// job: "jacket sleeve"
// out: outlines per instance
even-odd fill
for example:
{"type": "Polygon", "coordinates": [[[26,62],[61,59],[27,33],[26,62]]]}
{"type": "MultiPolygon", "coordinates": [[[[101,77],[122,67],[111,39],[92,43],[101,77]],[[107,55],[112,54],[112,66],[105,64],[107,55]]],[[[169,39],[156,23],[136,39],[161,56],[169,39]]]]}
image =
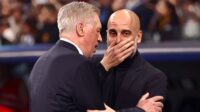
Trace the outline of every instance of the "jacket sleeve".
{"type": "Polygon", "coordinates": [[[79,107],[83,108],[83,110],[91,109],[91,110],[95,109],[100,110],[105,109],[103,102],[103,100],[100,88],[100,84],[96,74],[98,74],[96,70],[95,69],[95,65],[89,61],[85,61],[78,66],[77,70],[73,79],[75,82],[73,86],[73,88],[74,94],[73,94],[75,98],[75,103],[76,101],[78,105],[79,103],[79,107]]]}
{"type": "Polygon", "coordinates": [[[97,66],[98,76],[100,80],[101,84],[103,84],[105,80],[108,75],[108,73],[105,69],[101,63],[98,63],[97,66]]]}
{"type": "Polygon", "coordinates": [[[155,74],[150,78],[149,78],[146,84],[145,90],[150,93],[150,97],[160,95],[164,97],[166,96],[167,86],[167,78],[164,73],[160,72],[159,72],[155,74]]]}
{"type": "Polygon", "coordinates": [[[142,109],[137,107],[133,107],[131,108],[118,110],[115,112],[146,112],[142,109]]]}

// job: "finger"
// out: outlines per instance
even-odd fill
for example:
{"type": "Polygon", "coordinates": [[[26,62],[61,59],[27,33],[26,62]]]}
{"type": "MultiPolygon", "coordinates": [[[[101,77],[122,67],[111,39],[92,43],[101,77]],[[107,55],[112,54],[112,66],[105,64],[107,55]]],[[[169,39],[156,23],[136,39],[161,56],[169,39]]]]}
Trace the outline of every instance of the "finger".
{"type": "Polygon", "coordinates": [[[116,40],[112,41],[110,45],[109,44],[108,48],[111,48],[116,45],[116,41],[114,41],[116,40]]]}
{"type": "Polygon", "coordinates": [[[140,100],[140,101],[143,100],[147,99],[149,97],[149,93],[148,92],[144,95],[143,95],[141,99],[140,100]]]}
{"type": "Polygon", "coordinates": [[[119,54],[119,57],[123,57],[125,59],[131,54],[132,54],[134,50],[134,46],[132,46],[130,47],[122,52],[122,53],[119,54]],[[127,55],[128,54],[128,56],[124,56],[127,55]]]}
{"type": "Polygon", "coordinates": [[[106,51],[107,54],[113,55],[114,51],[113,53],[114,49],[113,47],[109,47],[106,51]]]}
{"type": "Polygon", "coordinates": [[[114,62],[118,63],[118,64],[124,61],[130,54],[128,53],[126,54],[122,53],[120,54],[116,55],[118,56],[113,57],[113,60],[116,60],[114,62]]]}
{"type": "Polygon", "coordinates": [[[154,102],[163,100],[164,99],[163,96],[155,96],[151,98],[148,99],[153,101],[154,101],[154,102]]]}
{"type": "Polygon", "coordinates": [[[115,66],[121,63],[123,61],[120,59],[115,57],[113,58],[112,59],[112,60],[110,64],[113,66],[115,66]]]}
{"type": "Polygon", "coordinates": [[[117,47],[120,48],[127,44],[128,43],[132,41],[133,40],[129,38],[129,39],[124,40],[117,44],[117,47]]]}
{"type": "Polygon", "coordinates": [[[130,47],[126,50],[120,53],[118,53],[113,50],[114,51],[110,51],[109,56],[110,58],[111,56],[110,61],[111,62],[113,62],[110,64],[114,66],[117,65],[123,61],[133,53],[134,46],[132,46],[130,47]]]}
{"type": "Polygon", "coordinates": [[[114,53],[112,54],[116,54],[112,56],[112,60],[114,60],[114,62],[118,63],[118,64],[122,62],[123,61],[132,54],[134,50],[134,46],[132,46],[130,47],[126,50],[120,53],[114,53]]]}
{"type": "Polygon", "coordinates": [[[133,53],[131,52],[129,52],[123,56],[122,59],[123,61],[133,53]]]}
{"type": "Polygon", "coordinates": [[[162,108],[160,107],[154,107],[155,112],[162,112],[162,108]]]}
{"type": "Polygon", "coordinates": [[[109,108],[106,104],[105,102],[104,104],[105,108],[109,108]]]}
{"type": "Polygon", "coordinates": [[[104,105],[107,111],[109,109],[110,111],[111,108],[105,104],[104,105]]]}
{"type": "Polygon", "coordinates": [[[107,53],[111,52],[116,44],[116,41],[112,41],[110,45],[108,47],[106,51],[107,53]]]}
{"type": "Polygon", "coordinates": [[[134,46],[134,41],[131,41],[122,46],[121,47],[117,46],[116,48],[119,53],[122,52],[127,49],[131,47],[132,46],[134,46]]]}
{"type": "Polygon", "coordinates": [[[119,50],[122,52],[125,50],[126,50],[131,47],[134,46],[134,41],[132,41],[128,43],[120,48],[119,50]]]}
{"type": "Polygon", "coordinates": [[[164,106],[162,102],[155,102],[154,104],[155,106],[163,108],[164,106]]]}
{"type": "Polygon", "coordinates": [[[104,105],[106,109],[106,111],[104,112],[115,112],[113,109],[104,103],[104,105]]]}

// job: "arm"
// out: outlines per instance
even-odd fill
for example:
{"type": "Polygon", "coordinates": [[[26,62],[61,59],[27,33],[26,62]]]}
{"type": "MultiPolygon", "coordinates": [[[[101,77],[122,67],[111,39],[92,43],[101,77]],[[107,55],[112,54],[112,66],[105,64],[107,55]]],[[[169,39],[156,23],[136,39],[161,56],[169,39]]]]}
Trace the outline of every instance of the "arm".
{"type": "Polygon", "coordinates": [[[118,110],[117,112],[162,112],[163,105],[164,104],[160,101],[164,99],[163,98],[162,96],[156,96],[149,98],[149,93],[146,93],[146,94],[141,97],[143,98],[141,98],[136,106],[136,107],[131,108],[127,109],[118,110]]]}
{"type": "MultiPolygon", "coordinates": [[[[146,94],[142,96],[142,97],[139,101],[136,107],[134,107],[126,109],[117,110],[116,112],[162,112],[163,104],[163,103],[159,101],[163,100],[163,97],[161,96],[156,96],[149,98],[147,97],[149,97],[149,93],[146,93],[146,94]]],[[[105,104],[106,110],[98,111],[100,110],[87,110],[87,112],[115,112],[115,111],[106,105],[105,104]]]]}
{"type": "Polygon", "coordinates": [[[166,96],[167,86],[167,78],[164,73],[161,72],[161,71],[157,71],[159,72],[152,74],[154,75],[150,77],[147,82],[145,87],[145,91],[148,91],[150,93],[150,97],[158,95],[165,97],[166,96]]]}
{"type": "Polygon", "coordinates": [[[75,81],[73,87],[72,87],[74,92],[72,98],[73,96],[75,101],[83,111],[89,109],[96,109],[101,110],[105,109],[103,102],[103,99],[101,94],[100,85],[99,81],[96,74],[98,73],[95,70],[95,66],[89,61],[84,61],[79,65],[74,77],[73,76],[73,81],[75,81]]]}

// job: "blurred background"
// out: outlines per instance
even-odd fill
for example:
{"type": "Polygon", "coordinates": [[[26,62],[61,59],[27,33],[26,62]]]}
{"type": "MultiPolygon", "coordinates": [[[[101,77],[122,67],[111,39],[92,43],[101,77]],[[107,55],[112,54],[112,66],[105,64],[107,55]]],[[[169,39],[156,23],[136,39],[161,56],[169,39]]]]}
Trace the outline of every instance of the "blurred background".
{"type": "MultiPolygon", "coordinates": [[[[164,112],[200,112],[200,0],[82,0],[90,3],[100,8],[100,19],[103,26],[101,32],[103,40],[94,56],[102,56],[106,47],[106,37],[107,21],[112,12],[124,8],[129,9],[137,13],[141,21],[141,28],[143,32],[143,40],[139,48],[139,50],[143,57],[166,74],[168,78],[168,87],[167,98],[165,102],[164,112]]],[[[50,48],[58,40],[59,34],[57,26],[57,14],[58,10],[61,6],[75,0],[0,0],[0,112],[28,112],[27,79],[34,64],[38,57],[50,48]]]]}

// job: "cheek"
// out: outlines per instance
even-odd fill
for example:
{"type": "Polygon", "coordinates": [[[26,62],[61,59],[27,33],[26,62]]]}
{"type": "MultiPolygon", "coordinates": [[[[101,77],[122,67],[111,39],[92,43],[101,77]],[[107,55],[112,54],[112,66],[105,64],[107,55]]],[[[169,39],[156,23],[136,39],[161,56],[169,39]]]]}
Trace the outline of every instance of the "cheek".
{"type": "Polygon", "coordinates": [[[94,34],[91,35],[92,39],[90,40],[92,43],[92,45],[96,44],[98,41],[98,35],[96,33],[92,32],[94,34]]]}
{"type": "Polygon", "coordinates": [[[121,42],[122,41],[129,39],[131,37],[125,37],[121,38],[121,42]]]}
{"type": "Polygon", "coordinates": [[[107,37],[107,44],[109,45],[116,39],[113,38],[107,37]]]}

